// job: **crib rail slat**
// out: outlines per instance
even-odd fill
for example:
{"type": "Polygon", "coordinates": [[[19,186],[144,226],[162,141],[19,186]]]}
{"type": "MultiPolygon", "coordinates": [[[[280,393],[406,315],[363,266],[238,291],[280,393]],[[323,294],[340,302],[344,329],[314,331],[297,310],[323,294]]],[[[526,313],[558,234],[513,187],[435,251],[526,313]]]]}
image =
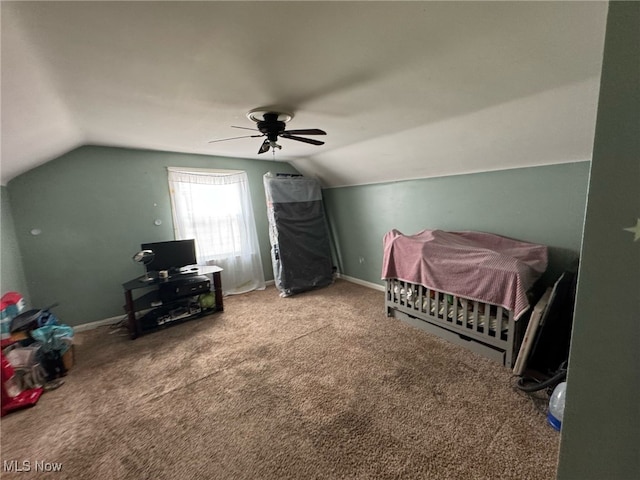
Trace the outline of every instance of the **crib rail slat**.
{"type": "Polygon", "coordinates": [[[482,333],[480,330],[480,316],[479,311],[480,309],[477,301],[474,300],[473,305],[473,329],[478,333],[482,333]]]}
{"type": "Polygon", "coordinates": [[[452,315],[452,322],[457,325],[461,324],[460,323],[458,319],[458,311],[459,301],[457,296],[453,296],[452,315]]]}

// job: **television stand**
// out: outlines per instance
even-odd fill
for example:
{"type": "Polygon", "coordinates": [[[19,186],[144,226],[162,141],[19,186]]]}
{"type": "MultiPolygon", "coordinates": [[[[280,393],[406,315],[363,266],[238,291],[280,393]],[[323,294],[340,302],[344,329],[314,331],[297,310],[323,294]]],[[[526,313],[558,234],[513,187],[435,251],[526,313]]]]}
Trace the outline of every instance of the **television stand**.
{"type": "Polygon", "coordinates": [[[131,339],[173,323],[189,320],[223,310],[223,301],[221,281],[221,273],[223,269],[217,266],[200,266],[176,274],[166,279],[154,277],[151,282],[138,277],[123,284],[125,299],[125,304],[124,308],[127,316],[127,326],[131,339]],[[197,295],[213,291],[215,300],[214,305],[209,308],[203,308],[194,300],[197,295]],[[211,276],[212,281],[205,289],[205,282],[200,280],[199,276],[211,276]],[[145,289],[147,290],[134,299],[133,291],[145,289]]]}

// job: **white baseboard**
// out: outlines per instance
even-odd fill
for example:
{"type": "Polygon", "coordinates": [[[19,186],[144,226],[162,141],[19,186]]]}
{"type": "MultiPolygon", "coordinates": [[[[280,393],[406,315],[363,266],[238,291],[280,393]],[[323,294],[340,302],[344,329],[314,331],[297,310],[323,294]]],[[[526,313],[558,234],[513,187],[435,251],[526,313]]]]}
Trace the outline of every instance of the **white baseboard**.
{"type": "MultiPolygon", "coordinates": [[[[73,328],[75,332],[80,332],[90,330],[97,328],[101,326],[109,325],[113,325],[118,323],[126,319],[126,315],[122,315],[104,319],[75,326],[73,328]]],[[[268,280],[264,283],[268,286],[276,284],[274,280],[268,280]]]]}
{"type": "Polygon", "coordinates": [[[121,315],[116,317],[112,317],[100,320],[79,325],[72,327],[75,332],[80,332],[97,328],[101,326],[110,325],[116,324],[123,320],[124,316],[125,315],[121,315]]]}
{"type": "Polygon", "coordinates": [[[353,277],[338,273],[337,277],[353,283],[367,287],[375,290],[382,291],[386,290],[384,285],[380,285],[375,283],[366,281],[353,277]]]}

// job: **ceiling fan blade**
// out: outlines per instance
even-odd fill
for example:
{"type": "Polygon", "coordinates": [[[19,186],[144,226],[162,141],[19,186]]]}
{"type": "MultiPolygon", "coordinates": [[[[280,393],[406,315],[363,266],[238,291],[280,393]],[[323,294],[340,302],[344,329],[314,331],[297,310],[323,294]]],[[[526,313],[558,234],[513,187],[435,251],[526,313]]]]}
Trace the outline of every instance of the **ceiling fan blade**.
{"type": "Polygon", "coordinates": [[[291,135],[286,132],[280,135],[283,138],[290,139],[307,143],[315,145],[322,145],[325,143],[323,142],[318,140],[305,138],[291,135]]]}
{"type": "Polygon", "coordinates": [[[234,137],[227,138],[216,140],[209,141],[208,143],[213,143],[236,139],[247,138],[259,137],[264,136],[261,134],[259,135],[249,135],[234,137]]]}
{"type": "Polygon", "coordinates": [[[326,132],[322,130],[318,129],[300,129],[296,130],[286,130],[284,133],[296,135],[326,135],[326,132]]]}
{"type": "Polygon", "coordinates": [[[243,129],[255,131],[259,131],[258,129],[254,128],[245,127],[239,126],[233,126],[233,125],[231,126],[232,128],[243,129]]]}
{"type": "Polygon", "coordinates": [[[270,143],[268,139],[265,139],[260,148],[258,152],[258,154],[261,154],[266,152],[269,151],[270,147],[270,143]]]}

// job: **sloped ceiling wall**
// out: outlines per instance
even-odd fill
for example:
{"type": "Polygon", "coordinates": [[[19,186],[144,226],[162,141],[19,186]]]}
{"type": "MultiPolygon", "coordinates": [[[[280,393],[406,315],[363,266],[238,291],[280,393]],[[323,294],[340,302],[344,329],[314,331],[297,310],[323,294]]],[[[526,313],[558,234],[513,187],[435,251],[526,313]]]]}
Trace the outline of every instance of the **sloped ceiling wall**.
{"type": "Polygon", "coordinates": [[[293,163],[301,172],[319,178],[324,186],[342,186],[591,159],[607,4],[602,2],[2,2],[2,183],[81,144],[95,144],[271,160],[272,154],[256,154],[262,139],[246,138],[211,144],[207,141],[255,133],[231,127],[255,127],[244,115],[252,108],[275,105],[296,113],[288,128],[321,128],[327,131],[326,144],[320,147],[283,139],[274,159],[293,163]]]}

